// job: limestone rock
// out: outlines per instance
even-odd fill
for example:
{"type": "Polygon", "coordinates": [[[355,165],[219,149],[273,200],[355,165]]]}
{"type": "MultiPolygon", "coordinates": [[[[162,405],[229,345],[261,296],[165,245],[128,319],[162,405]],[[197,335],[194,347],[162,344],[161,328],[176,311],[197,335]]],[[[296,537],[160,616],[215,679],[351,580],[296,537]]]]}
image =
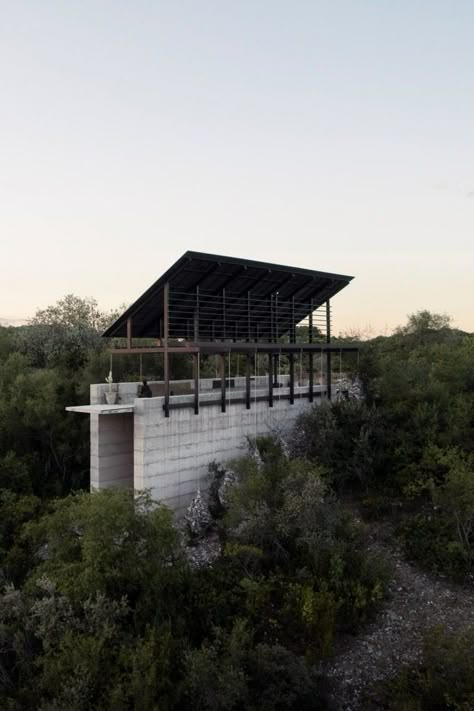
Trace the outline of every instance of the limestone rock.
{"type": "Polygon", "coordinates": [[[209,567],[221,555],[221,545],[218,536],[216,532],[210,532],[203,538],[197,541],[195,545],[189,545],[185,547],[185,552],[190,564],[194,568],[198,568],[209,567]]]}
{"type": "Polygon", "coordinates": [[[217,496],[220,504],[224,510],[227,510],[229,506],[229,499],[231,491],[235,484],[237,479],[235,473],[230,469],[226,469],[224,475],[221,480],[217,492],[217,496]]]}
{"type": "Polygon", "coordinates": [[[360,379],[356,377],[352,382],[350,386],[348,391],[349,399],[356,400],[362,400],[364,396],[363,395],[363,388],[360,379]]]}
{"type": "Polygon", "coordinates": [[[203,538],[208,530],[213,526],[213,520],[207,504],[204,500],[199,489],[195,497],[191,502],[187,510],[185,517],[186,526],[191,537],[196,539],[203,538]]]}
{"type": "Polygon", "coordinates": [[[248,440],[249,452],[250,456],[254,459],[259,469],[263,465],[263,461],[259,450],[257,444],[255,440],[249,438],[248,440]]]}

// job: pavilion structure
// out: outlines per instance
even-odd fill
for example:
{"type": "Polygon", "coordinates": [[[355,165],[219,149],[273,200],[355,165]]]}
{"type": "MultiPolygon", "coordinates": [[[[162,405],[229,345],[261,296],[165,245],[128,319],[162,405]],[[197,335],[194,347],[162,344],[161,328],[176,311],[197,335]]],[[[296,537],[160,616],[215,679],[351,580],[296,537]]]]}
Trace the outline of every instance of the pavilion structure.
{"type": "Polygon", "coordinates": [[[104,332],[103,337],[124,339],[124,346],[115,345],[110,351],[114,354],[163,354],[164,372],[164,413],[167,418],[175,407],[193,407],[196,415],[205,403],[200,401],[200,360],[203,355],[217,355],[220,366],[221,409],[224,413],[228,405],[226,390],[231,384],[225,373],[225,358],[234,353],[243,355],[245,363],[245,387],[241,398],[248,410],[252,407],[251,384],[253,363],[257,355],[264,354],[267,362],[268,387],[259,396],[273,406],[281,355],[288,357],[289,391],[286,395],[292,405],[296,397],[307,397],[311,403],[315,395],[314,381],[315,363],[322,364],[324,358],[327,397],[331,398],[331,354],[358,350],[358,345],[331,342],[331,299],[351,282],[352,277],[343,275],[224,256],[188,251],[179,259],[104,332]],[[170,393],[170,360],[176,353],[189,355],[193,362],[193,396],[191,404],[174,403],[170,393]],[[307,363],[308,381],[307,392],[295,394],[295,360],[298,356],[307,363]]]}

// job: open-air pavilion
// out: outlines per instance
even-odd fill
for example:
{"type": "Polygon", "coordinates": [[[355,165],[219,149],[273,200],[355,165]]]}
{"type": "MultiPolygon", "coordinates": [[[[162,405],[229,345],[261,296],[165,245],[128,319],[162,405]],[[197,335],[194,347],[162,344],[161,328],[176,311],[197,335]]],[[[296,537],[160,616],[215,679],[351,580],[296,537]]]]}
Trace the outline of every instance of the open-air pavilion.
{"type": "Polygon", "coordinates": [[[176,402],[170,396],[170,359],[175,354],[188,354],[193,360],[193,409],[198,415],[200,407],[200,356],[214,354],[219,358],[220,368],[221,406],[224,412],[227,406],[226,388],[230,386],[230,379],[226,377],[225,358],[234,353],[243,355],[245,360],[245,391],[243,396],[246,408],[250,409],[252,400],[251,383],[254,361],[257,354],[266,354],[267,360],[268,387],[266,394],[258,393],[272,407],[278,380],[279,360],[282,355],[289,359],[289,392],[283,396],[293,403],[295,396],[295,357],[306,357],[308,376],[307,392],[296,395],[314,401],[315,355],[321,368],[324,354],[326,395],[331,398],[331,354],[358,350],[357,344],[331,343],[331,299],[352,281],[350,276],[230,257],[188,251],[178,260],[106,330],[103,337],[127,339],[125,345],[112,347],[111,354],[140,354],[159,353],[163,354],[164,392],[164,409],[166,418],[174,407],[191,406],[176,402]]]}

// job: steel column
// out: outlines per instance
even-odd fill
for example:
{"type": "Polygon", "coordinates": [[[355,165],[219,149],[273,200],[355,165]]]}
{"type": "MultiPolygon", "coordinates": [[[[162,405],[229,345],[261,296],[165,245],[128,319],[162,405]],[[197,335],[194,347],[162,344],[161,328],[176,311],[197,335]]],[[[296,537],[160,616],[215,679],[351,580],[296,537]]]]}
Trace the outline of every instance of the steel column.
{"type": "Polygon", "coordinates": [[[164,286],[163,291],[164,309],[163,332],[163,341],[164,349],[163,353],[164,365],[164,403],[165,417],[169,417],[170,386],[169,381],[169,358],[168,345],[169,323],[169,283],[167,282],[164,286]]]}
{"type": "Polygon", "coordinates": [[[251,383],[251,369],[252,359],[250,353],[248,353],[246,359],[246,394],[245,399],[246,405],[246,409],[250,409],[251,395],[250,387],[251,383]]]}
{"type": "Polygon", "coordinates": [[[279,355],[277,354],[273,354],[274,361],[273,366],[273,382],[275,387],[279,385],[278,376],[279,372],[278,363],[279,355]]]}
{"type": "Polygon", "coordinates": [[[194,412],[197,416],[199,413],[199,392],[200,358],[200,353],[193,353],[193,368],[194,390],[194,412]]]}
{"type": "Polygon", "coordinates": [[[278,317],[278,292],[276,292],[275,299],[275,336],[276,336],[275,340],[278,341],[279,336],[278,317]]]}
{"type": "MultiPolygon", "coordinates": [[[[313,403],[314,397],[314,359],[313,354],[311,351],[308,355],[309,373],[309,401],[313,403]]],[[[313,298],[311,298],[311,310],[309,316],[309,327],[308,340],[311,345],[313,342],[313,309],[314,307],[313,298]]]]}
{"type": "Polygon", "coordinates": [[[223,326],[222,325],[223,331],[223,340],[227,339],[226,338],[226,295],[225,288],[223,288],[222,291],[222,314],[223,318],[222,322],[223,326]]]}
{"type": "Polygon", "coordinates": [[[221,412],[226,413],[226,384],[225,361],[225,354],[219,354],[219,364],[221,383],[221,412]]]}
{"type": "Polygon", "coordinates": [[[268,393],[269,403],[269,407],[273,407],[273,356],[270,352],[268,355],[268,386],[269,390],[268,393]]]}
{"type": "Polygon", "coordinates": [[[249,343],[251,340],[251,293],[249,290],[247,293],[247,339],[249,343]]]}
{"type": "Polygon", "coordinates": [[[292,324],[290,334],[291,332],[291,342],[294,343],[296,342],[296,333],[295,312],[295,308],[294,295],[291,300],[291,314],[292,324]]]}
{"type": "MultiPolygon", "coordinates": [[[[332,397],[332,367],[331,352],[327,350],[326,357],[326,379],[327,397],[330,401],[332,397]]],[[[326,342],[330,344],[331,338],[331,321],[330,302],[329,298],[326,302],[326,342]]]]}
{"type": "Polygon", "coordinates": [[[199,286],[196,286],[196,307],[194,313],[194,340],[196,343],[199,339],[199,286]]]}
{"type": "Polygon", "coordinates": [[[294,353],[290,353],[288,357],[289,359],[289,373],[290,377],[289,381],[290,391],[290,404],[294,404],[294,353]]]}
{"type": "Polygon", "coordinates": [[[274,299],[273,294],[270,294],[270,339],[272,342],[275,340],[274,331],[274,299]]]}

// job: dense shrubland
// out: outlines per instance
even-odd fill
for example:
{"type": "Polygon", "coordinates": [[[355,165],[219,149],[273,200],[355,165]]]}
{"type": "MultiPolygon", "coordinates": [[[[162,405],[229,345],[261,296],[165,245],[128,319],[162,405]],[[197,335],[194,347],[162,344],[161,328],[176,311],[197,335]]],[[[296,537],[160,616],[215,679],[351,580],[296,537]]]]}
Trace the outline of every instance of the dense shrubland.
{"type": "Polygon", "coordinates": [[[173,709],[259,709],[326,708],[324,686],[313,665],[331,653],[334,638],[344,629],[355,630],[383,599],[387,567],[364,551],[364,530],[348,513],[341,509],[314,465],[284,457],[275,442],[267,441],[259,467],[251,456],[235,462],[238,478],[219,526],[223,552],[210,568],[191,569],[184,554],[181,533],[173,526],[170,511],[153,505],[148,497],[117,491],[76,494],[49,502],[42,516],[24,524],[16,547],[24,564],[18,585],[6,583],[0,602],[0,655],[1,701],[5,708],[76,709],[166,708],[173,709]]]}
{"type": "Polygon", "coordinates": [[[458,579],[468,578],[473,574],[474,536],[474,337],[450,328],[447,317],[422,312],[411,317],[406,327],[398,330],[393,336],[375,339],[364,346],[361,357],[361,372],[367,396],[365,402],[340,402],[309,412],[300,419],[294,443],[297,454],[325,465],[332,486],[339,492],[359,493],[363,510],[369,519],[397,511],[400,519],[399,534],[409,556],[425,566],[458,579]]]}
{"type": "MultiPolygon", "coordinates": [[[[438,573],[472,583],[474,534],[474,337],[451,328],[446,318],[421,311],[392,336],[367,341],[361,353],[361,373],[366,393],[365,402],[341,401],[314,409],[301,417],[290,443],[290,457],[277,438],[260,438],[256,444],[261,456],[247,455],[232,465],[237,482],[227,493],[225,507],[211,496],[212,524],[223,551],[211,567],[193,568],[183,550],[183,534],[173,526],[169,511],[153,505],[145,493],[136,499],[123,492],[79,493],[88,483],[88,430],[86,420],[64,412],[64,406],[87,401],[89,382],[102,381],[110,366],[98,335],[107,320],[93,303],[69,297],[37,316],[29,327],[0,329],[0,680],[0,704],[5,709],[241,709],[327,709],[327,688],[317,670],[342,633],[356,633],[384,601],[388,572],[386,564],[366,551],[367,527],[374,518],[391,520],[408,557],[438,573]],[[369,524],[360,524],[351,512],[355,499],[369,524]]],[[[388,709],[463,709],[472,708],[472,634],[454,638],[435,631],[428,639],[421,667],[401,673],[379,696],[388,709]]],[[[137,378],[138,363],[119,359],[114,366],[115,379],[137,378]]],[[[187,364],[176,362],[176,376],[187,374],[187,364]]],[[[223,474],[218,465],[213,467],[214,482],[223,474]]]]}

